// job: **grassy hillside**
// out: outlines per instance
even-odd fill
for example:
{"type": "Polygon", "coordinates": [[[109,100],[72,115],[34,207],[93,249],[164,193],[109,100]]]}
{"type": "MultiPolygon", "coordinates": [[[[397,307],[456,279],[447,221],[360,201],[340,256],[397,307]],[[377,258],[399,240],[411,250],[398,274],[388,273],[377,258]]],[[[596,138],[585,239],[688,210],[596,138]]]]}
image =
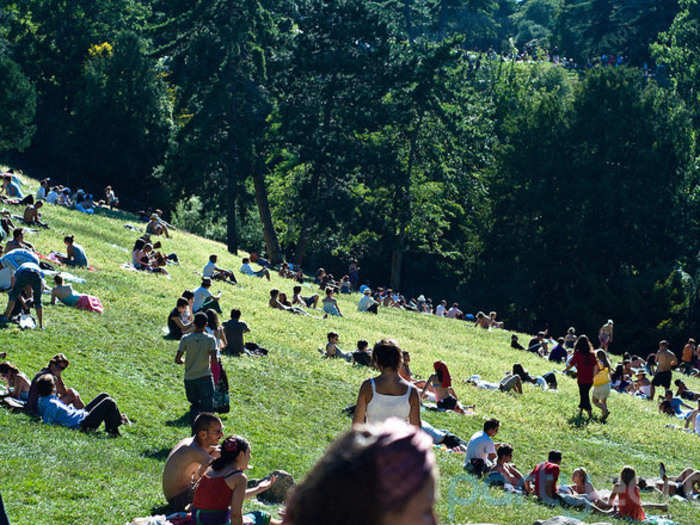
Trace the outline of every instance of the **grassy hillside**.
{"type": "MultiPolygon", "coordinates": [[[[598,422],[576,425],[577,390],[574,380],[562,379],[559,393],[543,392],[528,384],[522,397],[475,390],[461,381],[475,373],[496,382],[513,362],[521,362],[532,373],[540,374],[553,369],[548,362],[508,348],[510,331],[487,332],[452,320],[386,310],[376,316],[355,312],[356,296],[338,299],[346,318],[321,320],[289,315],[267,308],[268,291],[272,286],[291,292],[292,282],[274,276],[271,282],[239,275],[240,286],[214,285],[211,290],[222,289],[224,311],[238,306],[252,330],[249,339],[272,350],[268,358],[224,358],[231,386],[231,412],[223,417],[226,432],[240,433],[250,439],[253,449],[251,478],[281,467],[301,479],[336,435],[349,427],[350,421],[340,409],[354,402],[361,381],[370,375],[368,369],[321,359],[315,348],[324,345],[327,331],[338,331],[342,349],[351,349],[358,338],[373,341],[383,336],[395,337],[412,355],[414,372],[426,376],[434,360],[441,359],[449,364],[461,401],[477,404],[476,416],[423,412],[423,417],[437,427],[446,428],[467,439],[490,416],[503,422],[496,440],[513,443],[515,463],[526,472],[553,447],[563,450],[562,483],[568,482],[575,467],[585,466],[597,488],[611,488],[610,480],[626,464],[634,465],[641,476],[655,474],[661,458],[672,472],[691,465],[699,468],[700,438],[664,428],[671,420],[656,413],[656,405],[613,393],[610,402],[611,416],[607,426],[598,422]]],[[[63,377],[67,385],[78,389],[85,401],[106,390],[135,422],[120,439],[108,439],[103,432],[87,435],[64,428],[45,426],[27,416],[0,410],[0,487],[12,524],[122,524],[163,504],[160,475],[170,446],[189,433],[182,368],[173,363],[178,342],[163,340],[162,331],[167,314],[182,290],[198,286],[198,274],[211,253],[219,253],[219,265],[239,270],[240,258],[227,253],[222,245],[178,231],[171,240],[163,240],[165,252],[178,252],[182,266],[169,268],[172,278],[121,270],[120,263],[128,261],[136,234],[122,227],[129,220],[104,216],[88,216],[49,205],[42,211],[53,229],[26,238],[42,252],[63,249],[63,234],[74,233],[98,272],[74,271],[88,282],[74,289],[100,297],[106,309],[102,316],[62,306],[45,307],[45,329],[22,332],[13,327],[0,331],[0,349],[30,377],[57,352],[64,352],[72,362],[63,377]]],[[[491,522],[505,524],[525,524],[563,512],[527,500],[508,499],[462,475],[463,455],[437,452],[442,476],[439,509],[441,523],[491,522]]],[[[681,524],[697,523],[698,506],[673,502],[670,514],[681,524]]],[[[700,389],[699,381],[689,381],[690,388],[700,389]]]]}

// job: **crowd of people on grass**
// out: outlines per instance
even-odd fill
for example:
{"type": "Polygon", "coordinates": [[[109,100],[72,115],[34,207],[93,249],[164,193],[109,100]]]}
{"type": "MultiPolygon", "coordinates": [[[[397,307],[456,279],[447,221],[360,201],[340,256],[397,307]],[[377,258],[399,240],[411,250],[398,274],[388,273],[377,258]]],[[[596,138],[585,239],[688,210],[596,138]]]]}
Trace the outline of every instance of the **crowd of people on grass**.
{"type": "MultiPolygon", "coordinates": [[[[378,373],[361,384],[355,405],[347,409],[353,416],[353,429],[338,438],[308,475],[290,493],[279,521],[266,512],[243,513],[243,501],[271,488],[277,480],[274,475],[250,486],[245,472],[251,461],[251,443],[235,433],[225,438],[219,415],[229,411],[228,381],[221,356],[267,353],[244,338],[251,331],[238,308],[230,309],[229,320],[220,322],[222,293],[211,293],[212,282],[239,284],[233,270],[220,266],[217,254],[212,254],[203,268],[198,288],[183,291],[167,318],[167,337],[178,341],[174,362],[184,367],[184,387],[193,434],[174,445],[165,463],[162,479],[163,492],[174,521],[190,525],[340,523],[437,523],[433,508],[436,496],[435,444],[465,455],[464,470],[494,486],[535,497],[546,503],[580,507],[637,520],[647,519],[646,511],[665,510],[667,505],[641,502],[640,488],[693,500],[700,491],[700,472],[688,467],[675,476],[668,475],[662,462],[658,478],[638,478],[634,467],[624,466],[610,491],[595,490],[584,467],[575,468],[570,486],[558,486],[563,453],[554,449],[525,476],[513,462],[515,446],[493,441],[502,424],[491,417],[467,441],[424,420],[420,411],[428,409],[466,414],[475,408],[459,401],[447,363],[437,360],[425,380],[412,373],[409,355],[392,339],[380,339],[371,350],[367,340],[359,340],[354,351],[342,350],[338,332],[329,332],[321,355],[374,369],[378,373]]],[[[689,376],[699,374],[700,350],[691,338],[678,358],[662,340],[657,351],[646,359],[628,355],[613,369],[608,349],[614,340],[614,324],[611,319],[598,330],[598,347],[572,327],[555,342],[546,331],[538,333],[524,348],[513,334],[510,347],[537,355],[563,367],[562,373],[575,375],[579,392],[579,416],[593,417],[591,403],[601,410],[601,423],[610,416],[608,400],[612,390],[654,400],[657,387],[664,387],[658,410],[679,415],[700,435],[700,394],[690,391],[680,378],[675,379],[676,395],[671,390],[674,368],[689,376]]],[[[7,394],[44,422],[92,433],[103,424],[108,435],[120,436],[120,427],[131,423],[111,396],[103,392],[86,404],[76,389],[66,387],[62,376],[70,363],[66,356],[58,353],[31,379],[9,361],[0,362],[0,376],[7,386],[7,394]]],[[[303,273],[286,263],[277,274],[295,281],[290,299],[280,289],[271,289],[268,307],[307,316],[320,307],[325,317],[344,317],[335,294],[361,291],[357,310],[377,314],[381,306],[470,321],[484,329],[504,328],[496,313],[463,314],[458,304],[443,300],[434,307],[423,295],[408,300],[395,290],[361,286],[358,262],[352,261],[347,274],[337,281],[321,268],[315,279],[323,294],[302,295],[303,273]]],[[[0,258],[0,269],[11,272],[6,320],[33,307],[43,327],[42,300],[50,265],[24,238],[24,229],[15,229],[0,258]]],[[[157,212],[150,213],[145,235],[137,240],[131,253],[134,268],[163,274],[168,261],[177,263],[177,256],[157,252],[161,243],[151,243],[151,235],[169,238],[172,228],[157,212]]],[[[522,395],[525,383],[556,391],[558,384],[556,371],[533,377],[517,362],[493,383],[474,375],[463,381],[483,389],[522,395]]],[[[51,303],[96,309],[95,298],[75,293],[65,274],[52,272],[51,303]]],[[[51,262],[76,267],[89,267],[85,251],[70,234],[64,238],[66,254],[54,253],[51,262]]],[[[267,261],[243,258],[239,274],[271,280],[267,261]]],[[[23,199],[11,174],[4,174],[2,187],[9,199],[23,199]]],[[[48,181],[42,181],[43,199],[49,196],[48,181]]],[[[35,221],[42,220],[35,203],[35,221]]]]}

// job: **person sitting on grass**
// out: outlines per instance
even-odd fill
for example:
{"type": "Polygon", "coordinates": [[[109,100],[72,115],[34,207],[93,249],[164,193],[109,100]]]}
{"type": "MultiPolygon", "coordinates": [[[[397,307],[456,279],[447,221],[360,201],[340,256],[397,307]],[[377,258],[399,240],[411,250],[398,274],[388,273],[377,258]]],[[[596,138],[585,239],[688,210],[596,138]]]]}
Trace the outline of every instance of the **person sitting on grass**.
{"type": "Polygon", "coordinates": [[[525,480],[525,491],[529,494],[533,494],[542,501],[548,504],[555,504],[559,502],[560,498],[558,494],[557,483],[560,472],[560,464],[562,460],[562,453],[557,450],[550,450],[547,461],[537,464],[525,480]]]}
{"type": "Polygon", "coordinates": [[[428,378],[421,394],[421,398],[425,398],[427,390],[430,386],[435,394],[437,409],[452,410],[461,414],[465,414],[465,409],[459,401],[456,393],[452,387],[451,378],[447,365],[441,361],[435,361],[434,366],[435,373],[428,378]]]}
{"type": "Polygon", "coordinates": [[[568,356],[568,352],[565,346],[565,338],[558,338],[557,343],[552,349],[549,355],[548,359],[553,362],[560,363],[566,362],[568,356]]]}
{"type": "Polygon", "coordinates": [[[294,488],[285,511],[284,525],[324,524],[329,525],[365,524],[378,525],[434,525],[438,523],[433,508],[436,498],[437,475],[432,441],[429,436],[416,428],[391,420],[378,427],[356,427],[337,439],[301,484],[294,488]]]}
{"type": "Polygon", "coordinates": [[[258,277],[265,277],[270,282],[270,274],[268,270],[264,267],[257,271],[252,268],[249,258],[242,258],[242,265],[240,269],[241,273],[246,275],[258,277]]]}
{"type": "Polygon", "coordinates": [[[518,336],[516,334],[512,334],[511,337],[510,347],[514,349],[520,350],[524,350],[525,348],[520,344],[518,340],[518,336]]]}
{"type": "Polygon", "coordinates": [[[484,312],[480,311],[478,312],[477,313],[476,318],[474,326],[476,327],[480,327],[484,329],[488,329],[490,326],[490,319],[488,318],[484,312]]]}
{"type": "Polygon", "coordinates": [[[50,227],[46,223],[41,221],[41,215],[39,212],[43,205],[43,202],[40,200],[34,204],[28,204],[25,209],[23,215],[23,222],[28,225],[33,226],[39,226],[45,228],[50,227]]]}
{"type": "Polygon", "coordinates": [[[398,371],[402,358],[402,352],[395,340],[383,339],[375,343],[372,354],[372,360],[375,367],[379,372],[379,376],[364,381],[360,388],[353,418],[353,424],[376,424],[381,423],[393,417],[421,428],[420,410],[420,400],[417,388],[405,380],[399,375],[398,371]]]}
{"type": "Polygon", "coordinates": [[[667,510],[667,505],[663,504],[651,504],[642,502],[638,485],[636,472],[634,468],[630,466],[624,466],[619,475],[619,480],[615,485],[607,502],[610,507],[613,507],[619,517],[640,521],[647,519],[645,508],[652,509],[667,510]],[[614,505],[616,498],[619,503],[615,507],[614,505]]]}
{"type": "Polygon", "coordinates": [[[223,351],[229,354],[238,356],[243,354],[245,350],[244,343],[244,334],[249,333],[250,330],[246,322],[240,320],[241,312],[239,309],[232,309],[230,313],[230,319],[222,324],[227,344],[223,351]]]}
{"type": "Polygon", "coordinates": [[[667,389],[663,398],[659,398],[662,403],[666,403],[670,409],[670,414],[679,416],[683,414],[682,408],[686,408],[692,410],[693,407],[683,402],[683,400],[679,397],[674,397],[672,390],[667,389]]]}
{"type": "Polygon", "coordinates": [[[507,444],[501,444],[496,452],[497,456],[496,463],[491,469],[486,477],[487,483],[499,486],[504,486],[507,484],[518,490],[524,489],[524,476],[520,473],[512,462],[513,454],[513,447],[507,444]]]}
{"type": "Polygon", "coordinates": [[[105,186],[105,199],[104,204],[111,209],[117,208],[119,204],[119,200],[116,195],[111,185],[105,186]]]}
{"type": "Polygon", "coordinates": [[[120,436],[119,427],[123,424],[130,424],[126,415],[121,414],[115,401],[107,393],[101,393],[82,409],[63,403],[56,394],[56,386],[54,377],[50,374],[43,374],[37,381],[37,391],[39,396],[37,404],[39,414],[45,424],[53,424],[75,429],[80,428],[83,432],[95,431],[104,422],[107,433],[114,437],[120,436]]]}
{"type": "Polygon", "coordinates": [[[374,314],[378,314],[379,303],[371,296],[372,290],[368,287],[363,290],[363,294],[358,303],[357,310],[361,312],[369,312],[374,314]]]}
{"type": "Polygon", "coordinates": [[[352,354],[352,358],[354,363],[362,366],[372,367],[372,354],[369,348],[369,343],[364,340],[357,340],[357,348],[352,354]]]}
{"type": "Polygon", "coordinates": [[[213,309],[218,313],[222,313],[219,303],[222,293],[220,290],[216,295],[212,295],[209,290],[212,284],[211,278],[203,276],[200,287],[194,290],[192,310],[195,313],[209,309],[213,309]]]}
{"type": "Polygon", "coordinates": [[[192,323],[194,314],[192,310],[194,301],[194,295],[193,291],[189,290],[184,290],[181,297],[187,300],[188,304],[188,308],[181,314],[181,320],[185,323],[192,323]]]}
{"type": "Polygon", "coordinates": [[[271,308],[282,310],[294,314],[307,315],[309,314],[300,307],[292,306],[288,306],[284,304],[280,301],[280,293],[278,289],[273,289],[269,291],[270,297],[268,304],[271,308]]]}
{"type": "Polygon", "coordinates": [[[535,353],[541,356],[546,355],[547,351],[547,346],[544,340],[545,336],[545,331],[539,331],[536,336],[531,339],[526,349],[530,352],[535,353]]]}
{"type": "Polygon", "coordinates": [[[248,480],[245,474],[251,458],[251,447],[247,440],[240,436],[229,436],[222,443],[219,457],[214,460],[198,481],[194,494],[192,505],[192,521],[197,525],[281,525],[281,521],[272,518],[267,512],[261,511],[243,514],[242,507],[244,500],[255,496],[268,489],[276,480],[276,475],[260,482],[254,488],[248,488],[248,480]]]}
{"type": "Polygon", "coordinates": [[[168,314],[167,324],[169,332],[168,337],[173,339],[180,340],[184,334],[189,333],[192,329],[193,326],[191,322],[183,321],[183,315],[189,307],[189,301],[183,297],[177,298],[176,307],[168,314]]]}
{"type": "Polygon", "coordinates": [[[293,292],[292,305],[294,306],[298,305],[316,309],[319,301],[319,295],[315,294],[311,296],[301,296],[302,286],[293,286],[293,292]]]}
{"type": "Polygon", "coordinates": [[[331,316],[336,316],[343,317],[338,305],[337,301],[334,297],[334,289],[329,287],[325,289],[326,297],[324,297],[323,302],[324,318],[331,316]]]}
{"type": "Polygon", "coordinates": [[[35,308],[40,328],[43,328],[43,317],[42,294],[45,284],[43,278],[43,271],[35,263],[24,263],[17,270],[13,278],[14,283],[9,293],[8,304],[4,316],[6,321],[10,319],[15,307],[17,301],[26,288],[31,288],[33,295],[33,307],[35,308]]]}
{"type": "Polygon", "coordinates": [[[20,187],[10,174],[2,174],[2,186],[1,190],[4,191],[7,196],[12,199],[21,199],[24,197],[20,188],[20,187]]]}
{"type": "Polygon", "coordinates": [[[573,507],[579,507],[590,508],[602,512],[609,511],[612,507],[604,500],[599,495],[590,481],[586,468],[580,467],[574,470],[571,477],[572,483],[570,486],[563,486],[559,488],[559,494],[565,503],[573,507]]]}
{"type": "Polygon", "coordinates": [[[54,279],[55,286],[51,292],[51,304],[55,305],[57,299],[63,304],[70,307],[75,307],[82,310],[93,311],[102,314],[104,310],[102,303],[98,298],[87,294],[76,293],[72,288],[71,284],[64,284],[64,277],[60,274],[55,274],[54,279]]]}
{"type": "Polygon", "coordinates": [[[349,362],[351,362],[353,357],[352,353],[343,351],[337,346],[339,339],[339,335],[334,332],[329,332],[327,335],[327,339],[328,341],[325,348],[325,353],[323,352],[323,357],[330,358],[340,358],[344,359],[349,362]]]}
{"type": "Polygon", "coordinates": [[[499,328],[503,329],[505,324],[501,321],[497,321],[497,312],[493,311],[492,310],[489,314],[490,328],[499,328]]]}
{"type": "Polygon", "coordinates": [[[62,372],[69,366],[70,362],[64,354],[60,353],[53,356],[46,367],[39,371],[34,377],[30,385],[27,405],[26,409],[31,414],[37,414],[38,410],[37,406],[38,398],[37,382],[40,377],[46,374],[53,375],[57,394],[61,402],[67,405],[71,405],[78,409],[86,407],[76,389],[70,388],[66,388],[62,378],[62,372]]]}
{"type": "Polygon", "coordinates": [[[498,432],[500,427],[500,423],[498,419],[492,418],[485,421],[483,426],[483,430],[475,432],[471,437],[468,443],[464,466],[466,471],[480,477],[491,470],[495,465],[495,461],[497,458],[497,448],[500,448],[501,444],[495,444],[492,439],[498,432]]]}
{"type": "Polygon", "coordinates": [[[4,253],[8,253],[16,249],[23,249],[28,250],[32,252],[37,252],[32,245],[24,240],[24,228],[15,228],[13,231],[13,239],[7,242],[5,246],[4,253]]]}
{"type": "Polygon", "coordinates": [[[167,270],[160,264],[156,253],[154,253],[152,244],[141,239],[136,241],[132,255],[132,264],[137,270],[141,270],[168,275],[167,270]]]}
{"type": "Polygon", "coordinates": [[[186,506],[192,503],[196,484],[212,462],[220,456],[219,442],[223,434],[223,424],[217,415],[207,412],[202,412],[196,418],[193,425],[192,436],[181,440],[173,447],[168,456],[164,468],[162,478],[163,493],[168,503],[167,514],[185,511],[186,506]]]}
{"type": "Polygon", "coordinates": [[[220,268],[215,265],[219,257],[215,254],[211,254],[209,258],[209,262],[204,266],[202,273],[203,277],[208,277],[212,279],[218,280],[229,281],[233,283],[237,283],[236,279],[232,271],[220,268]]]}
{"type": "Polygon", "coordinates": [[[29,398],[30,382],[27,376],[23,373],[15,366],[9,362],[0,363],[0,378],[4,380],[8,386],[12,398],[27,402],[29,398]]]}
{"type": "Polygon", "coordinates": [[[66,255],[56,254],[57,258],[64,264],[77,267],[88,267],[88,262],[85,251],[81,245],[75,243],[75,235],[64,236],[64,243],[66,246],[66,255]]]}
{"type": "Polygon", "coordinates": [[[146,233],[153,235],[163,235],[167,238],[170,238],[170,236],[167,228],[157,213],[152,213],[149,221],[146,227],[146,233]]]}
{"type": "Polygon", "coordinates": [[[40,181],[40,186],[37,192],[35,197],[37,202],[45,199],[48,194],[50,190],[49,184],[50,180],[49,178],[45,178],[40,181]]]}

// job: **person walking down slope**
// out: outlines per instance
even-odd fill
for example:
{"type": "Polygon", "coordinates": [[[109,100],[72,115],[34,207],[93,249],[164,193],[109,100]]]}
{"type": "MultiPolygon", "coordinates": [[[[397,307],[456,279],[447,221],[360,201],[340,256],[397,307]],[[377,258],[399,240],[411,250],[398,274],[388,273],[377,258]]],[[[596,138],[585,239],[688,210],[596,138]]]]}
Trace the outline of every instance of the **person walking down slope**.
{"type": "Polygon", "coordinates": [[[591,343],[586,335],[580,335],[577,340],[574,347],[574,354],[570,362],[565,369],[567,373],[571,368],[575,366],[577,370],[577,380],[580,398],[579,407],[579,419],[584,411],[588,412],[589,418],[592,418],[592,409],[589,394],[593,384],[594,370],[596,361],[591,343]]]}

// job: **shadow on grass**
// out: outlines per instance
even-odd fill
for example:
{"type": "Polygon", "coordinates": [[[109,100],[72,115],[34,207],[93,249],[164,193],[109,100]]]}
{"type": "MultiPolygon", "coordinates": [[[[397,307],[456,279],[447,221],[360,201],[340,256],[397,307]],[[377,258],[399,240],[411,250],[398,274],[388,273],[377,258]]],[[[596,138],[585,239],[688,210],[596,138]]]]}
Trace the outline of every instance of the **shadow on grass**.
{"type": "Polygon", "coordinates": [[[171,427],[188,427],[191,425],[190,420],[190,415],[189,411],[178,418],[174,420],[169,420],[165,421],[165,425],[171,427]]]}
{"type": "Polygon", "coordinates": [[[591,418],[585,417],[577,414],[571,417],[566,421],[569,425],[577,429],[584,428],[590,424],[596,422],[596,418],[591,418]]]}
{"type": "Polygon", "coordinates": [[[166,460],[170,452],[170,448],[162,448],[158,450],[147,450],[141,453],[142,458],[143,457],[160,461],[166,460]]]}
{"type": "Polygon", "coordinates": [[[173,509],[171,508],[169,504],[162,504],[154,506],[151,509],[151,515],[166,515],[166,516],[173,513],[173,509]]]}

